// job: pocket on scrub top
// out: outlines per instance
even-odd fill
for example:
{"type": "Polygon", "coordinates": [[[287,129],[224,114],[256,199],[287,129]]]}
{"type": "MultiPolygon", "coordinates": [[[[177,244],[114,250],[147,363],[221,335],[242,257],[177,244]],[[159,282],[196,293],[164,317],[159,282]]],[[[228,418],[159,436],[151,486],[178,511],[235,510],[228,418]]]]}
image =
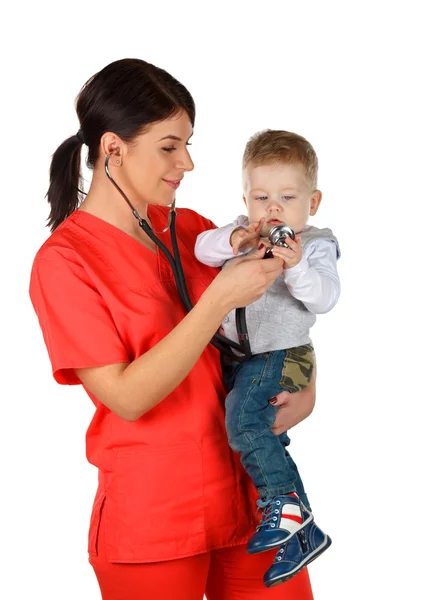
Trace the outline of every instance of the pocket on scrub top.
{"type": "Polygon", "coordinates": [[[190,538],[203,537],[205,528],[204,519],[202,455],[199,447],[194,441],[160,448],[138,445],[116,449],[116,459],[113,472],[108,481],[107,488],[106,519],[107,524],[106,535],[109,560],[115,562],[152,561],[163,556],[173,543],[177,545],[190,538]]]}

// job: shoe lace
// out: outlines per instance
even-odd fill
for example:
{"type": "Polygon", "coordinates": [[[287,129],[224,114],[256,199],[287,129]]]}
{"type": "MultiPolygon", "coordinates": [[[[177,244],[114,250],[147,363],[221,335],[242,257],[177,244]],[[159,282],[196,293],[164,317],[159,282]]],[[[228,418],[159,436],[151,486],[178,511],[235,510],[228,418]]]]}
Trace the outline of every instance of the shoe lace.
{"type": "Polygon", "coordinates": [[[257,527],[257,531],[264,527],[269,527],[274,528],[277,521],[279,517],[278,516],[280,513],[280,508],[281,502],[274,498],[270,498],[267,500],[257,500],[257,513],[261,509],[263,509],[263,512],[260,523],[257,527]]]}

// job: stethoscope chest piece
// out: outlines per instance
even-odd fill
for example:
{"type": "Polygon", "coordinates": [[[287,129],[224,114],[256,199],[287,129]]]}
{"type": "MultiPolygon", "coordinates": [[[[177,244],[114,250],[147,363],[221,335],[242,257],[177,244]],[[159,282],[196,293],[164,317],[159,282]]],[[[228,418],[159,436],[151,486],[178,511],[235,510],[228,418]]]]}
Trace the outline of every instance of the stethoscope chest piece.
{"type": "Polygon", "coordinates": [[[269,240],[271,244],[275,246],[279,246],[289,248],[288,244],[284,240],[288,237],[295,241],[295,234],[292,228],[286,225],[277,225],[271,229],[269,233],[269,240]]]}

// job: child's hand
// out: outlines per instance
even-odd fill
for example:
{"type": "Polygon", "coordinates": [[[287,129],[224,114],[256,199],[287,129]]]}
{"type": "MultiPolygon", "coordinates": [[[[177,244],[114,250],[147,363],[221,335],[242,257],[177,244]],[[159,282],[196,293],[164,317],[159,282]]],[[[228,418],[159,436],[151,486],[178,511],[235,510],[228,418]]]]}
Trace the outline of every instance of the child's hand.
{"type": "Polygon", "coordinates": [[[285,242],[289,245],[288,249],[283,247],[277,246],[272,246],[272,251],[274,256],[276,255],[284,259],[285,267],[283,268],[287,269],[291,268],[295,266],[301,261],[303,254],[301,239],[298,235],[294,241],[289,237],[285,238],[285,242]]]}
{"type": "Polygon", "coordinates": [[[230,243],[233,249],[233,253],[236,257],[240,248],[251,248],[258,247],[261,242],[260,234],[266,219],[263,216],[258,223],[251,223],[247,228],[235,229],[232,233],[230,239],[230,243]]]}

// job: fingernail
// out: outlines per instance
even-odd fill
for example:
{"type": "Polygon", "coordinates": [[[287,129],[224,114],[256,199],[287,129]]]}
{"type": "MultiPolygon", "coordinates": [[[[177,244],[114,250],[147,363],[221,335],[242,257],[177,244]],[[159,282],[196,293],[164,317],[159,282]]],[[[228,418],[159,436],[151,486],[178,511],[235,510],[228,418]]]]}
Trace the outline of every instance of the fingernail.
{"type": "Polygon", "coordinates": [[[272,397],[269,401],[269,403],[272,403],[270,404],[275,405],[277,402],[277,397],[276,396],[272,397]]]}
{"type": "Polygon", "coordinates": [[[258,248],[258,250],[260,250],[266,245],[263,243],[261,243],[258,248]]]}

